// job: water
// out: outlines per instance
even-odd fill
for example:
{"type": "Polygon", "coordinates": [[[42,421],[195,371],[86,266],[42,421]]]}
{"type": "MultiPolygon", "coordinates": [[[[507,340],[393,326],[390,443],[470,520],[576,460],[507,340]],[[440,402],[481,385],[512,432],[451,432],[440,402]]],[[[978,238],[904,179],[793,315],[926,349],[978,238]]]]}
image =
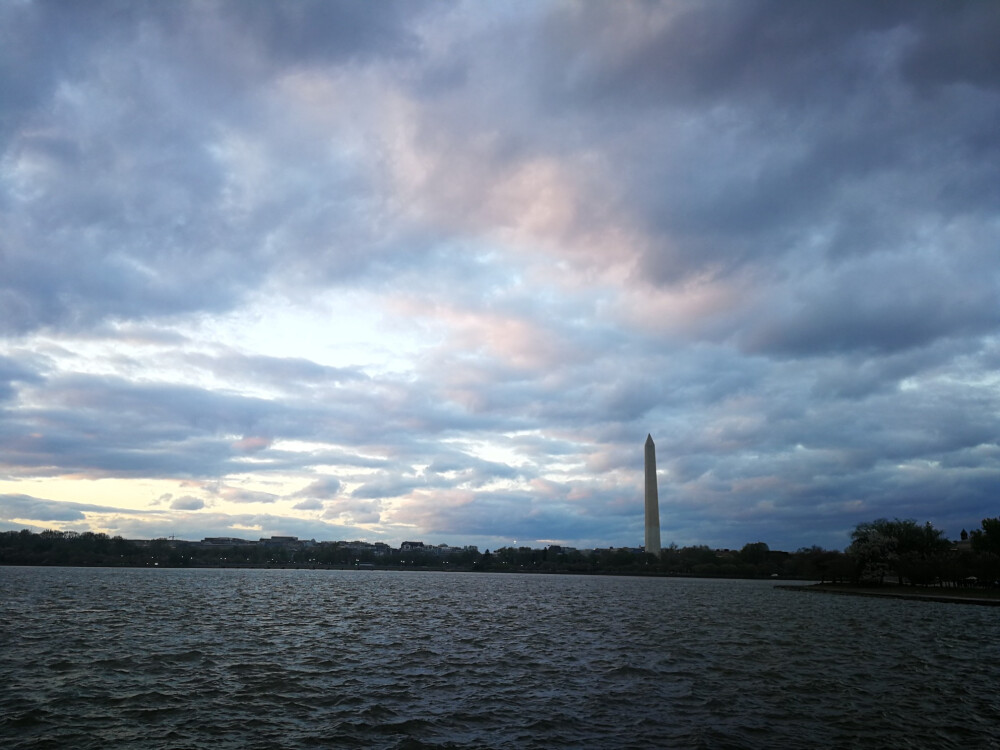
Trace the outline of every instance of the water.
{"type": "Polygon", "coordinates": [[[7,748],[280,748],[335,747],[409,748],[661,748],[997,748],[994,731],[1000,712],[1000,625],[995,608],[807,594],[777,590],[770,582],[409,572],[0,568],[0,746],[7,748]]]}

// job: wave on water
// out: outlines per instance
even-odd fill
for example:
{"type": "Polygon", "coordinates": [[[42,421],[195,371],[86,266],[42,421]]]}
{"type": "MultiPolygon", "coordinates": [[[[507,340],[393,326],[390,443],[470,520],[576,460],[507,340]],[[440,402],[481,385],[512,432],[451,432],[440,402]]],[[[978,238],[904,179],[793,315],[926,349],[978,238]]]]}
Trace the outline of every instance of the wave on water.
{"type": "Polygon", "coordinates": [[[384,748],[615,748],[988,747],[999,707],[993,687],[1000,682],[997,629],[985,610],[901,601],[799,596],[775,590],[769,582],[401,572],[0,568],[5,607],[0,615],[0,734],[6,749],[359,747],[384,748]]]}

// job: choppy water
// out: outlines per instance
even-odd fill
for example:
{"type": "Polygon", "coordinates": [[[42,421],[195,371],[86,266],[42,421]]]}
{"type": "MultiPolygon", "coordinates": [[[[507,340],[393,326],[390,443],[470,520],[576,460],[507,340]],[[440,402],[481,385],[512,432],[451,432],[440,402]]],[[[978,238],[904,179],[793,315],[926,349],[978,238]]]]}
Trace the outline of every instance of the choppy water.
{"type": "Polygon", "coordinates": [[[0,746],[7,748],[258,748],[340,747],[639,748],[965,748],[1000,747],[994,735],[1000,713],[1000,621],[995,608],[815,595],[776,590],[769,582],[360,571],[313,571],[0,568],[0,746]]]}

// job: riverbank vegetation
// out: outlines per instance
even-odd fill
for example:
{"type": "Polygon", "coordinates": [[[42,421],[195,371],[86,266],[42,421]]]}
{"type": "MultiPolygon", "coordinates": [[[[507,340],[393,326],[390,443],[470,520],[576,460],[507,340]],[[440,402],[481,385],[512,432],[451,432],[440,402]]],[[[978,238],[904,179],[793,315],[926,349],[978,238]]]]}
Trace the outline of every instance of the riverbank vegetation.
{"type": "Polygon", "coordinates": [[[98,533],[0,531],[0,565],[126,566],[131,567],[222,567],[337,568],[362,567],[482,571],[796,579],[860,585],[990,587],[1000,580],[1000,518],[982,520],[981,528],[950,542],[929,523],[921,525],[912,520],[876,520],[856,525],[846,551],[827,550],[816,546],[790,552],[771,550],[765,542],[748,543],[738,550],[716,550],[706,546],[666,547],[659,557],[631,548],[613,548],[582,551],[553,545],[545,548],[509,547],[481,552],[470,547],[444,555],[435,548],[400,550],[385,547],[377,552],[358,543],[340,542],[223,545],[167,539],[129,540],[98,533]]]}
{"type": "Polygon", "coordinates": [[[81,533],[46,531],[39,533],[24,530],[0,532],[0,564],[15,565],[116,566],[143,567],[370,567],[402,569],[439,569],[476,571],[662,575],[753,578],[773,576],[811,580],[844,578],[849,575],[849,565],[843,553],[814,547],[791,553],[772,550],[763,542],[749,543],[739,550],[714,550],[706,546],[668,547],[657,557],[632,548],[610,548],[584,551],[552,545],[546,548],[506,547],[490,551],[465,549],[444,555],[436,548],[371,550],[349,542],[336,542],[272,544],[212,544],[168,539],[130,540],[89,532],[81,533]]]}
{"type": "Polygon", "coordinates": [[[1000,579],[1000,518],[982,519],[981,527],[969,533],[963,530],[959,541],[950,541],[928,522],[921,526],[912,520],[893,520],[881,519],[857,525],[851,535],[852,541],[846,552],[854,566],[852,582],[864,585],[882,585],[889,584],[917,586],[939,585],[961,587],[995,587],[1000,579]]]}

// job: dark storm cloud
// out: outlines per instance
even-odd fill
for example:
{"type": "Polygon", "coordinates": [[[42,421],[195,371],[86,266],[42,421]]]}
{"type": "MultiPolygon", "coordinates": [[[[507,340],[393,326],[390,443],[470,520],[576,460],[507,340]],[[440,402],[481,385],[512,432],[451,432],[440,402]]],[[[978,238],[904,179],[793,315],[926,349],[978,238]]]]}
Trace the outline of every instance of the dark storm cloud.
{"type": "Polygon", "coordinates": [[[873,350],[889,353],[904,349],[926,346],[943,337],[975,337],[994,331],[1000,322],[1000,307],[996,304],[998,288],[997,279],[992,274],[972,275],[961,273],[939,259],[926,265],[916,258],[904,262],[869,263],[838,273],[829,273],[812,289],[807,283],[785,310],[779,307],[762,312],[754,329],[747,332],[747,350],[797,355],[806,355],[829,351],[873,350]]]}
{"type": "Polygon", "coordinates": [[[573,4],[552,15],[542,30],[551,56],[545,69],[555,90],[563,89],[565,97],[590,102],[611,99],[640,106],[665,100],[704,101],[731,95],[748,96],[763,92],[768,97],[795,98],[818,93],[813,83],[818,75],[836,76],[844,85],[859,81],[863,69],[860,61],[845,60],[844,40],[858,33],[885,31],[900,23],[900,12],[887,4],[843,3],[839,7],[808,8],[789,3],[753,2],[719,2],[684,5],[641,6],[637,4],[620,4],[589,8],[573,4]],[[628,16],[659,21],[642,29],[648,31],[626,40],[614,38],[628,16]],[[851,63],[846,70],[842,64],[830,65],[831,60],[851,63]],[[597,42],[584,46],[581,41],[588,38],[597,42]]]}
{"type": "Polygon", "coordinates": [[[135,318],[194,309],[218,309],[233,301],[241,274],[235,268],[212,280],[211,289],[202,281],[219,256],[218,244],[203,235],[219,186],[218,175],[204,154],[204,139],[211,130],[210,122],[192,110],[171,103],[181,82],[169,76],[157,80],[151,69],[126,63],[124,56],[157,55],[158,45],[140,37],[144,30],[161,29],[167,5],[151,3],[149,16],[139,7],[119,4],[27,3],[7,7],[12,33],[39,53],[26,75],[36,93],[29,106],[14,110],[2,145],[13,172],[0,203],[5,228],[5,273],[0,296],[4,331],[16,333],[47,325],[88,326],[110,314],[135,318]]]}
{"type": "MultiPolygon", "coordinates": [[[[972,300],[940,315],[939,298],[961,299],[968,292],[966,271],[940,279],[937,290],[924,287],[926,263],[912,250],[931,241],[962,265],[987,262],[981,241],[996,245],[990,238],[927,236],[927,230],[970,215],[993,216],[1000,194],[994,124],[1000,116],[1000,100],[995,90],[997,54],[988,41],[1000,31],[1000,11],[988,4],[848,3],[827,7],[768,2],[638,6],[633,4],[563,6],[543,28],[545,112],[559,107],[560,115],[582,128],[596,127],[616,165],[629,164],[614,176],[625,184],[622,195],[654,238],[641,263],[645,279],[675,285],[706,276],[745,275],[759,284],[788,284],[789,262],[827,265],[834,274],[854,257],[878,252],[895,254],[894,288],[881,290],[868,317],[800,300],[800,308],[787,314],[826,320],[825,329],[801,332],[812,349],[888,346],[966,330],[971,320],[978,331],[995,324],[994,307],[982,301],[997,294],[996,273],[987,273],[972,291],[972,300]],[[902,318],[931,322],[932,331],[912,330],[902,318]],[[851,331],[860,326],[871,332],[865,337],[851,331]],[[619,109],[624,102],[641,110],[619,109]]],[[[752,318],[736,323],[748,337],[766,337],[752,318]]],[[[869,272],[846,264],[843,273],[869,272]]]]}
{"type": "Polygon", "coordinates": [[[888,54],[898,54],[907,81],[922,86],[964,83],[986,88],[996,88],[1000,62],[993,36],[1000,22],[1000,11],[990,3],[963,2],[947,5],[904,1],[870,3],[860,0],[816,7],[780,0],[734,1],[644,7],[634,2],[590,7],[571,3],[552,13],[541,29],[549,85],[571,99],[589,101],[611,97],[644,106],[664,101],[709,101],[762,95],[775,102],[809,102],[840,95],[871,84],[872,63],[888,54]],[[616,36],[638,28],[626,23],[648,21],[633,37],[616,36]]]}
{"type": "Polygon", "coordinates": [[[282,3],[272,3],[265,0],[251,0],[225,6],[216,3],[217,9],[231,15],[241,32],[257,40],[269,56],[286,63],[299,64],[306,62],[327,63],[369,57],[408,57],[418,50],[420,41],[411,28],[429,4],[425,2],[406,2],[391,0],[371,6],[346,0],[294,0],[282,3]]]}
{"type": "Polygon", "coordinates": [[[368,209],[349,197],[365,190],[351,164],[331,164],[321,177],[312,171],[317,156],[274,115],[268,126],[267,77],[287,74],[295,64],[328,64],[409,54],[414,47],[411,25],[422,11],[417,4],[279,3],[187,4],[53,3],[11,4],[4,9],[3,91],[7,96],[0,145],[14,176],[0,184],[0,219],[4,226],[4,273],[0,282],[0,333],[21,334],[42,327],[86,328],[109,317],[136,319],[231,308],[275,266],[274,247],[284,245],[283,263],[295,269],[296,234],[310,234],[312,247],[341,245],[324,264],[337,276],[367,267],[365,245],[377,240],[363,224],[345,218],[368,209]],[[248,211],[233,204],[226,155],[220,151],[228,133],[244,137],[251,114],[273,133],[274,157],[287,177],[248,211]],[[315,199],[321,187],[336,189],[342,197],[315,199]]]}
{"type": "MultiPolygon", "coordinates": [[[[651,8],[626,4],[558,7],[525,48],[530,52],[512,71],[531,77],[531,61],[544,62],[540,90],[560,92],[532,105],[549,114],[555,101],[573,105],[553,134],[577,133],[619,165],[617,193],[654,234],[642,264],[651,279],[667,282],[742,269],[774,277],[755,263],[802,251],[808,237],[820,229],[824,252],[835,255],[891,247],[907,236],[879,202],[852,199],[860,192],[875,193],[893,210],[911,203],[946,222],[938,205],[944,195],[958,212],[996,205],[996,170],[980,156],[997,145],[991,135],[999,104],[980,92],[997,57],[986,44],[997,24],[995,9],[963,5],[946,13],[919,3],[810,8],[784,3],[723,3],[651,8]],[[651,143],[630,113],[605,116],[607,97],[640,102],[671,137],[651,143]],[[894,196],[916,174],[942,174],[941,188],[928,194],[894,196]],[[623,34],[638,15],[665,15],[645,33],[623,34]],[[678,122],[705,124],[677,134],[678,122]],[[952,90],[957,81],[975,86],[970,92],[952,90]],[[973,49],[959,47],[968,35],[973,49]]],[[[106,69],[110,90],[111,131],[64,127],[59,116],[28,109],[9,150],[52,172],[46,196],[16,199],[21,217],[11,232],[4,321],[9,333],[47,325],[89,325],[107,315],[138,317],[229,308],[277,266],[260,237],[284,241],[283,267],[306,269],[296,255],[294,236],[310,239],[310,274],[333,279],[355,274],[372,263],[419,263],[430,247],[415,253],[398,246],[415,228],[392,240],[350,219],[366,207],[365,199],[314,202],[319,186],[355,195],[371,188],[350,164],[316,182],[304,169],[316,156],[279,141],[286,171],[303,176],[244,216],[225,208],[225,168],[210,152],[220,126],[240,132],[246,108],[262,102],[241,68],[250,60],[267,77],[301,64],[332,66],[351,60],[371,63],[419,53],[414,20],[425,11],[412,5],[213,3],[195,6],[95,5],[86,12],[58,2],[8,10],[19,39],[49,51],[39,39],[74,40],[75,56],[42,54],[50,94],[62,78],[86,87],[88,74],[106,69]],[[129,75],[105,50],[138,48],[150,33],[153,67],[129,75]],[[209,58],[218,66],[193,89],[203,109],[176,107],[188,77],[209,58]],[[222,30],[240,42],[242,53],[220,58],[209,32],[222,30]],[[54,215],[63,230],[36,245],[54,215]],[[109,158],[125,147],[131,156],[127,163],[109,158]],[[193,63],[181,60],[179,49],[196,52],[193,63]]],[[[497,165],[559,146],[511,116],[502,138],[523,146],[499,149],[492,157],[497,165]]],[[[468,143],[484,125],[472,114],[446,125],[468,143]]],[[[481,62],[465,88],[490,82],[491,69],[481,62]]],[[[63,106],[67,115],[80,107],[71,101],[63,106]]]]}
{"type": "Polygon", "coordinates": [[[995,34],[1000,22],[1000,10],[992,3],[963,2],[950,6],[926,4],[920,36],[909,48],[902,68],[909,81],[919,87],[932,87],[954,84],[964,84],[985,88],[1000,89],[1000,51],[995,43],[995,34]]]}

